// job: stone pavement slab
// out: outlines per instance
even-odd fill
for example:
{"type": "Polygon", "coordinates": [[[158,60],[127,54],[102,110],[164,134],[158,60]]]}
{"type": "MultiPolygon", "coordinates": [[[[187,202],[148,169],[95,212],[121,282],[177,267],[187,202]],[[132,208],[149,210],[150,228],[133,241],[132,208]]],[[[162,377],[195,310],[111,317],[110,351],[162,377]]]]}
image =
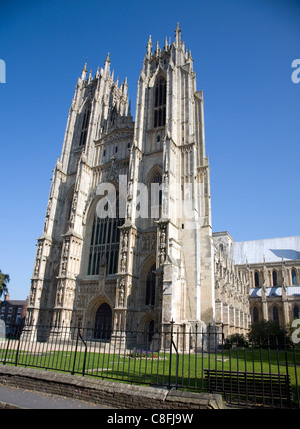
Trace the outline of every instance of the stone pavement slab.
{"type": "Polygon", "coordinates": [[[80,400],[42,392],[38,392],[16,387],[0,385],[0,409],[11,409],[15,408],[36,409],[107,409],[114,408],[108,406],[80,400]]]}

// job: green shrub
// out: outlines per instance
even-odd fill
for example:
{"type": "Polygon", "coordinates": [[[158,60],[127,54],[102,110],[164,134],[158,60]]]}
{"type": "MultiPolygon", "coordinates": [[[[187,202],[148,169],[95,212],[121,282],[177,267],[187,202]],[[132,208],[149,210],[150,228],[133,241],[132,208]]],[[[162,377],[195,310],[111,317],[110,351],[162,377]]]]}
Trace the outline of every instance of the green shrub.
{"type": "Polygon", "coordinates": [[[243,334],[232,334],[225,339],[224,343],[224,347],[230,349],[228,348],[232,348],[234,346],[244,347],[248,347],[248,343],[246,339],[243,334]]]}

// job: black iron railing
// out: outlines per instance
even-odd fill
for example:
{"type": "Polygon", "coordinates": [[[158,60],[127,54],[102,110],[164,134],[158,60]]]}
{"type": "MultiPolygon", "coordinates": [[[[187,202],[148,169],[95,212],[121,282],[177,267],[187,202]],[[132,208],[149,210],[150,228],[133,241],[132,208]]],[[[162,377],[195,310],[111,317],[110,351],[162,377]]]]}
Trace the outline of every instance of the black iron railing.
{"type": "Polygon", "coordinates": [[[224,337],[223,329],[209,325],[204,329],[196,324],[188,328],[184,325],[176,325],[173,321],[164,325],[162,331],[156,332],[111,330],[103,326],[94,328],[59,326],[25,325],[24,327],[9,326],[5,338],[0,339],[0,363],[5,364],[16,365],[78,374],[132,383],[161,386],[168,388],[182,388],[190,390],[220,392],[229,403],[239,405],[290,408],[300,408],[298,380],[300,376],[300,348],[286,341],[267,343],[250,342],[242,344],[228,344],[224,337]]]}

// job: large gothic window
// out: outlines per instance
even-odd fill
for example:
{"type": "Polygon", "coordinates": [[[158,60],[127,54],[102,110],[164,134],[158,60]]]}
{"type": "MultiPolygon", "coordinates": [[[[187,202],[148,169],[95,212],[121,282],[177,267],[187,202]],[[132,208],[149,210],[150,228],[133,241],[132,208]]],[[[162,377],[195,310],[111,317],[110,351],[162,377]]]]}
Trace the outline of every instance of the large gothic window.
{"type": "Polygon", "coordinates": [[[155,276],[156,269],[156,264],[153,264],[150,269],[147,275],[146,284],[146,297],[145,304],[148,305],[155,305],[155,295],[156,275],[155,276]]]}
{"type": "Polygon", "coordinates": [[[106,263],[106,274],[116,274],[118,267],[118,258],[120,235],[120,231],[119,227],[124,223],[124,219],[119,217],[118,208],[119,204],[117,199],[116,209],[116,217],[98,218],[96,211],[92,228],[88,267],[88,275],[99,275],[100,266],[103,261],[106,263]]]}
{"type": "Polygon", "coordinates": [[[166,122],[166,80],[162,77],[158,79],[158,80],[155,87],[154,108],[154,128],[158,127],[165,126],[166,122]]]}

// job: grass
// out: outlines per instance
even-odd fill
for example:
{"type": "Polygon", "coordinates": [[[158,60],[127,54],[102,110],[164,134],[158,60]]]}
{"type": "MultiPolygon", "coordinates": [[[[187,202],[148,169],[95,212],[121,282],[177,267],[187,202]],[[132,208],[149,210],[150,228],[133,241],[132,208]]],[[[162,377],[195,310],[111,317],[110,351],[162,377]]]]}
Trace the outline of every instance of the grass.
{"type": "Polygon", "coordinates": [[[297,398],[297,386],[300,381],[300,351],[281,351],[247,348],[228,350],[214,354],[171,354],[162,352],[158,353],[139,353],[135,351],[131,352],[115,353],[105,349],[105,353],[66,350],[62,351],[49,350],[41,348],[37,351],[11,350],[0,349],[0,362],[12,365],[25,366],[58,371],[62,371],[124,382],[163,386],[173,385],[190,390],[206,390],[207,386],[204,376],[204,369],[214,369],[251,372],[289,374],[294,397],[297,398]]]}

